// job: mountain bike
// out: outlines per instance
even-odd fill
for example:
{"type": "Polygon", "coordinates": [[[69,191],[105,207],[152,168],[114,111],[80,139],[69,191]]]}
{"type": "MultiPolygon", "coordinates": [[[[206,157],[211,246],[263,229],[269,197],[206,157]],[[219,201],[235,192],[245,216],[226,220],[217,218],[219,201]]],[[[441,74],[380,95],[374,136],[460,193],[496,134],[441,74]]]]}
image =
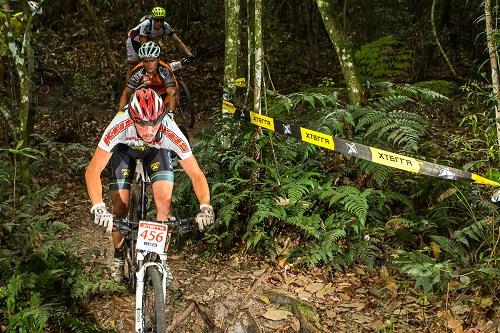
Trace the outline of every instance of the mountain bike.
{"type": "Polygon", "coordinates": [[[172,219],[168,221],[134,221],[126,219],[114,219],[114,226],[125,236],[124,247],[126,257],[124,275],[128,287],[135,289],[136,303],[135,333],[151,332],[166,332],[167,322],[165,305],[167,301],[167,290],[170,286],[172,274],[167,264],[167,255],[164,250],[166,240],[168,236],[169,227],[193,226],[194,218],[187,219],[172,219]]]}
{"type": "Polygon", "coordinates": [[[175,119],[181,119],[181,124],[190,128],[194,126],[196,114],[193,105],[191,94],[185,82],[182,78],[181,73],[183,67],[189,62],[189,58],[184,57],[177,61],[170,61],[168,62],[174,73],[178,86],[179,91],[177,97],[176,110],[174,110],[174,115],[179,116],[175,119]]]}
{"type": "Polygon", "coordinates": [[[165,307],[167,300],[167,290],[172,282],[173,277],[167,262],[167,255],[165,248],[170,227],[182,232],[192,228],[195,222],[195,218],[179,219],[172,218],[167,221],[147,221],[147,186],[149,181],[141,160],[137,160],[136,173],[136,180],[132,185],[128,219],[114,219],[114,225],[124,237],[124,250],[125,254],[124,273],[124,280],[125,284],[131,292],[135,292],[136,298],[135,333],[154,332],[166,332],[167,322],[165,307]]]}

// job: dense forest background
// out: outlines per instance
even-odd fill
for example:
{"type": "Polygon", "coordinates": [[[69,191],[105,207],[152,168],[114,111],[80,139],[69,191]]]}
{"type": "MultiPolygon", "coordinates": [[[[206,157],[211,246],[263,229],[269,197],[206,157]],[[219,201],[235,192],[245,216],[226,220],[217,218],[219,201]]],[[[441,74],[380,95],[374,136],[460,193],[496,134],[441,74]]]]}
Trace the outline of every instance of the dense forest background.
{"type": "MultiPolygon", "coordinates": [[[[410,289],[415,302],[431,319],[402,320],[403,315],[385,314],[379,326],[363,327],[358,331],[399,332],[421,331],[434,332],[496,332],[499,326],[499,237],[498,209],[490,200],[493,187],[408,173],[343,155],[265,131],[221,114],[221,102],[224,89],[227,12],[223,1],[44,0],[42,15],[30,15],[24,1],[8,1],[7,16],[23,11],[26,30],[12,36],[13,26],[3,24],[5,74],[0,94],[0,322],[1,332],[92,332],[105,331],[87,311],[87,305],[95,298],[124,291],[108,279],[106,270],[88,266],[86,255],[78,255],[70,235],[74,224],[87,223],[88,201],[84,186],[84,170],[104,128],[112,118],[125,82],[127,32],[155,5],[166,7],[168,20],[197,57],[182,73],[193,94],[198,122],[190,132],[195,144],[193,149],[209,180],[218,223],[198,238],[197,248],[205,258],[238,256],[257,258],[286,273],[319,270],[326,282],[363,270],[364,283],[380,290],[377,299],[396,299],[410,289]],[[65,80],[64,92],[50,81],[41,82],[39,73],[47,68],[59,72],[65,80]],[[81,205],[68,205],[67,193],[78,193],[81,205]]],[[[485,7],[490,1],[424,0],[329,1],[329,13],[347,39],[363,98],[360,103],[351,103],[349,82],[318,7],[320,0],[275,0],[262,2],[263,87],[261,112],[278,119],[358,143],[483,175],[498,182],[499,151],[494,108],[498,104],[486,38],[485,7]]],[[[252,109],[251,89],[255,75],[247,64],[247,55],[252,53],[247,27],[254,25],[253,9],[259,0],[242,1],[238,29],[239,42],[235,76],[249,78],[247,87],[231,89],[240,106],[252,109]]],[[[176,179],[174,206],[179,216],[193,215],[197,208],[189,182],[181,172],[176,179]]],[[[498,44],[498,4],[494,2],[490,13],[493,19],[492,43],[498,44]]],[[[162,40],[162,55],[177,59],[182,56],[168,40],[162,40]]],[[[333,330],[321,320],[318,329],[333,330]]],[[[328,310],[320,309],[321,319],[328,310]]]]}

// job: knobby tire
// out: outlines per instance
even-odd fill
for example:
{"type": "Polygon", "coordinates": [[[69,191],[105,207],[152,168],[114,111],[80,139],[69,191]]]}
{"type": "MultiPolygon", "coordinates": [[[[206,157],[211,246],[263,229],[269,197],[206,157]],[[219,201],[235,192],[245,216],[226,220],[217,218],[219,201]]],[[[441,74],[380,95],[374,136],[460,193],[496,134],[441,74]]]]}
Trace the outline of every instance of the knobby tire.
{"type": "Polygon", "coordinates": [[[149,266],[145,272],[143,296],[142,300],[143,306],[143,320],[145,332],[163,333],[166,332],[167,327],[166,323],[167,323],[164,298],[162,287],[162,275],[155,266],[149,266]]]}

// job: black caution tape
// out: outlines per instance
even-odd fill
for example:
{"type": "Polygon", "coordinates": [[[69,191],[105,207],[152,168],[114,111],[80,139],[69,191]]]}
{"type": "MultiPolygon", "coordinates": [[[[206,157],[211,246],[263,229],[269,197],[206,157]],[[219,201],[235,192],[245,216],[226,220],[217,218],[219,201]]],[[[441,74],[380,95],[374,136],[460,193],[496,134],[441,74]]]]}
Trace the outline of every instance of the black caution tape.
{"type": "Polygon", "coordinates": [[[335,151],[339,152],[345,155],[363,159],[369,161],[386,166],[411,172],[451,180],[463,180],[474,181],[479,184],[500,186],[500,183],[483,177],[476,174],[437,164],[428,162],[372,147],[346,140],[323,133],[280,121],[272,118],[237,107],[230,100],[229,96],[225,94],[223,100],[223,111],[234,114],[235,118],[242,118],[255,125],[275,132],[284,135],[296,138],[302,141],[335,151]]]}

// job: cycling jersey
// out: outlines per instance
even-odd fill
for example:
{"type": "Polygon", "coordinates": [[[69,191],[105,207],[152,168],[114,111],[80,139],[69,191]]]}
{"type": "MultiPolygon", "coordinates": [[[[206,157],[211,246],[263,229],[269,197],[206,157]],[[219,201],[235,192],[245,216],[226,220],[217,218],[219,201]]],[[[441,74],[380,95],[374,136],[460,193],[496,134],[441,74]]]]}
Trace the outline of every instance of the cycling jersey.
{"type": "Polygon", "coordinates": [[[132,42],[132,45],[137,53],[140,46],[140,37],[143,36],[147,37],[150,40],[166,35],[167,36],[171,36],[175,32],[171,26],[166,22],[164,22],[163,27],[158,30],[155,29],[153,23],[151,19],[146,19],[135,27],[129,31],[128,36],[132,42]]]}
{"type": "MultiPolygon", "coordinates": [[[[160,61],[158,65],[157,72],[150,81],[148,87],[154,90],[163,98],[165,98],[166,88],[171,86],[176,87],[177,85],[172,71],[169,65],[162,61],[160,61]]],[[[134,68],[130,78],[126,86],[133,90],[137,89],[144,81],[144,77],[146,73],[146,71],[142,63],[140,63],[134,68]]]]}
{"type": "Polygon", "coordinates": [[[147,151],[151,149],[166,149],[174,151],[178,155],[181,160],[186,159],[192,156],[192,152],[188,141],[175,122],[168,116],[164,117],[158,131],[157,137],[153,143],[149,144],[145,142],[138,136],[133,120],[129,117],[127,105],[124,112],[119,112],[113,119],[104,132],[98,145],[98,147],[108,152],[112,152],[120,144],[124,144],[137,151],[147,151]]]}

